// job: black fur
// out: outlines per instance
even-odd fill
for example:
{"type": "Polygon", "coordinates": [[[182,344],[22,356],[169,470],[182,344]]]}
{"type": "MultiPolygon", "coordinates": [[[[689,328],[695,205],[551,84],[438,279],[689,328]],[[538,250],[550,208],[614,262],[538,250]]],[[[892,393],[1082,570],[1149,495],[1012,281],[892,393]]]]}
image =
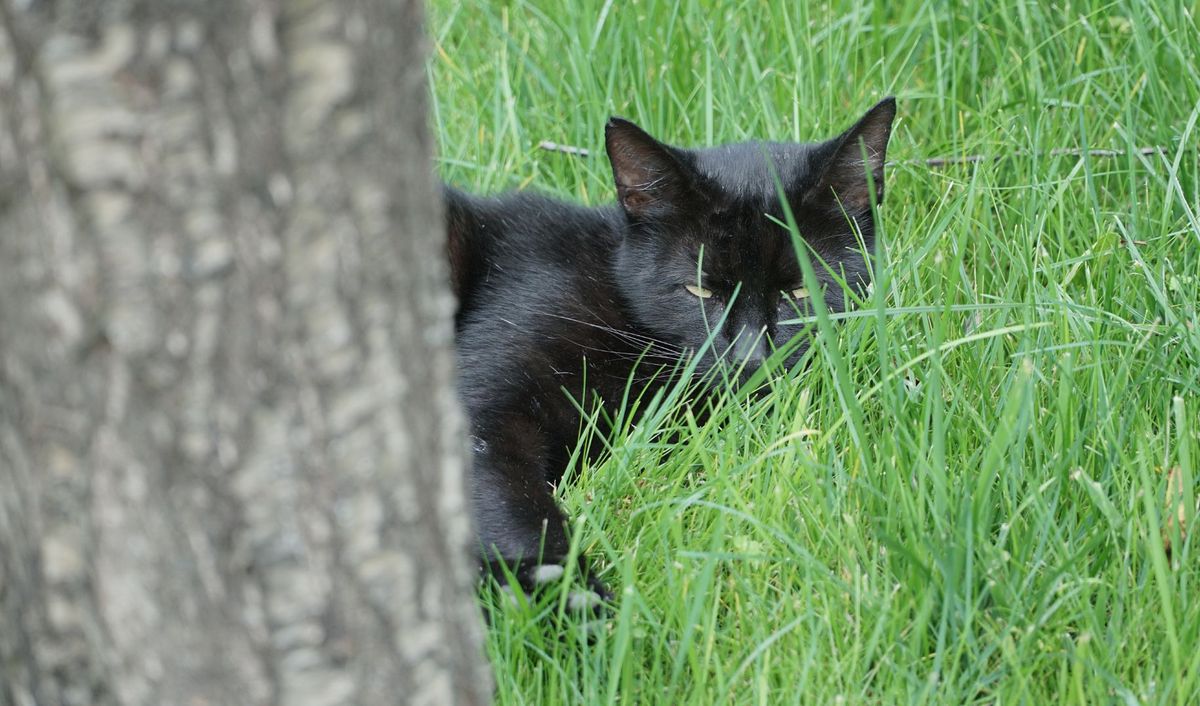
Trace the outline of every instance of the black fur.
{"type": "MultiPolygon", "coordinates": [[[[701,348],[712,331],[712,345],[697,364],[700,374],[721,363],[754,370],[771,351],[799,334],[801,327],[781,321],[795,318],[798,304],[790,294],[804,285],[789,233],[770,219],[786,220],[775,188],[777,175],[803,237],[829,268],[815,263],[826,303],[833,312],[848,306],[836,274],[861,293],[871,277],[858,238],[870,251],[874,236],[870,193],[862,156],[865,148],[878,202],[883,198],[883,165],[896,103],[888,97],[839,137],[818,144],[748,143],[693,150],[665,146],[628,121],[613,118],[606,127],[606,147],[614,172],[618,204],[592,209],[524,192],[483,199],[447,187],[449,255],[460,306],[456,320],[461,392],[469,417],[474,451],[470,485],[472,511],[485,562],[503,561],[527,576],[532,562],[561,563],[569,550],[564,518],[552,497],[552,484],[562,476],[580,429],[580,413],[568,394],[585,405],[616,405],[633,379],[634,392],[670,379],[658,369],[674,369],[683,357],[701,348]],[[713,292],[707,299],[687,290],[689,285],[713,292]]],[[[598,593],[605,594],[583,565],[584,576],[598,593]]],[[[792,365],[804,351],[800,345],[785,362],[792,365]]]]}

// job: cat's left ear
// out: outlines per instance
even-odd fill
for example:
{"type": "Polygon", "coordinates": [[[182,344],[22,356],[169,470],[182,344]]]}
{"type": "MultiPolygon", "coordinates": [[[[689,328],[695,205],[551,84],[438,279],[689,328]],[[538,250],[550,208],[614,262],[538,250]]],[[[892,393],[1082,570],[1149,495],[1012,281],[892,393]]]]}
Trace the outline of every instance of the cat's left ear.
{"type": "Polygon", "coordinates": [[[867,174],[870,173],[876,203],[882,203],[884,191],[884,168],[887,147],[896,110],[895,98],[889,96],[870,109],[858,122],[839,136],[823,145],[821,151],[826,155],[820,178],[804,199],[811,204],[826,203],[850,213],[867,211],[870,207],[871,195],[867,174]]]}

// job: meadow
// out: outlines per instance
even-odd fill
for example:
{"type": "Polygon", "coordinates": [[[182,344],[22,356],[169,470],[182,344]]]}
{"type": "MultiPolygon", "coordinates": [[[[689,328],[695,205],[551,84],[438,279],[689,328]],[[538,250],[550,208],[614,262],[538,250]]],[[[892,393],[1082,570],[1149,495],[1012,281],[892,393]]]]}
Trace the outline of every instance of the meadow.
{"type": "Polygon", "coordinates": [[[692,146],[753,139],[810,141],[836,135],[884,95],[898,96],[871,297],[854,314],[832,317],[818,311],[808,365],[772,382],[768,396],[728,393],[703,424],[667,398],[637,402],[647,414],[609,439],[584,438],[611,449],[596,466],[580,461],[558,493],[575,526],[575,538],[617,596],[612,615],[587,637],[559,594],[516,606],[499,604],[486,638],[500,704],[1200,703],[1200,543],[1196,539],[1196,479],[1200,465],[1200,20],[1191,1],[831,2],[540,0],[433,0],[427,9],[434,129],[443,179],[478,192],[530,187],[593,205],[614,199],[602,130],[608,115],[628,116],[667,142],[692,146]],[[591,157],[543,149],[543,141],[586,148],[591,157]],[[980,158],[931,164],[930,158],[980,158]]]}

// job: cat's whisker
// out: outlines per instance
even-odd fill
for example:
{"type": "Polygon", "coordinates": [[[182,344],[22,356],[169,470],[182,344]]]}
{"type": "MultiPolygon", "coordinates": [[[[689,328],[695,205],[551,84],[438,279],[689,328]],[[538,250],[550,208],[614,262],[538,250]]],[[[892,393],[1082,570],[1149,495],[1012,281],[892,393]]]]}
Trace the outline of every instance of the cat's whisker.
{"type": "Polygon", "coordinates": [[[609,333],[618,338],[677,355],[682,355],[685,351],[660,340],[600,323],[580,319],[549,311],[539,310],[534,310],[534,313],[545,316],[575,323],[609,333]]]}
{"type": "MultiPolygon", "coordinates": [[[[565,341],[582,351],[587,351],[606,354],[622,360],[636,361],[643,360],[662,360],[673,365],[678,364],[680,357],[684,355],[683,351],[676,352],[671,346],[658,346],[666,350],[659,351],[655,349],[656,342],[642,351],[622,350],[593,345],[553,334],[543,334],[542,338],[547,341],[565,341]]],[[[501,319],[505,323],[524,333],[534,333],[527,327],[519,326],[513,321],[506,319],[501,319]]],[[[606,327],[596,326],[603,330],[608,330],[615,334],[623,333],[606,327]]],[[[597,326],[585,321],[575,321],[582,324],[597,326]]]]}
{"type": "Polygon", "coordinates": [[[598,324],[568,317],[558,316],[566,320],[585,325],[604,331],[624,340],[649,346],[668,352],[676,354],[683,354],[683,350],[661,340],[603,324],[598,324]]]}

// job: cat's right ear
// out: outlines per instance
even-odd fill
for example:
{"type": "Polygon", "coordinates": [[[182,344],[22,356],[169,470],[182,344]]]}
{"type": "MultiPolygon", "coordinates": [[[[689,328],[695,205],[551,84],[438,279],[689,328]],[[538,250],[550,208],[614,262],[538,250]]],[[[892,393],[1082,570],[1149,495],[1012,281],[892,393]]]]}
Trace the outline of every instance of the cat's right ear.
{"type": "Polygon", "coordinates": [[[656,140],[635,124],[621,118],[611,117],[605,127],[606,149],[611,163],[619,201],[628,215],[635,218],[650,218],[666,216],[681,210],[695,207],[699,201],[699,195],[692,170],[676,150],[656,140]]]}

